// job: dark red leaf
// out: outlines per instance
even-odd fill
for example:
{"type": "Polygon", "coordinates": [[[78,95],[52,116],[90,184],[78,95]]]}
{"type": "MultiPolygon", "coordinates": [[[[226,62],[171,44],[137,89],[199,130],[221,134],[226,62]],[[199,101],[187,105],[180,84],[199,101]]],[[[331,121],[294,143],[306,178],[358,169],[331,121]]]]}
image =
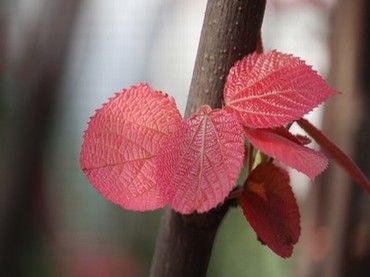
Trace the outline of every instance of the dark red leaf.
{"type": "Polygon", "coordinates": [[[290,186],[289,174],[284,170],[270,163],[263,163],[253,170],[246,181],[244,190],[240,199],[240,203],[244,214],[250,224],[257,234],[260,240],[280,256],[285,258],[291,256],[293,250],[293,246],[297,243],[300,235],[300,216],[298,207],[293,193],[290,186]]]}

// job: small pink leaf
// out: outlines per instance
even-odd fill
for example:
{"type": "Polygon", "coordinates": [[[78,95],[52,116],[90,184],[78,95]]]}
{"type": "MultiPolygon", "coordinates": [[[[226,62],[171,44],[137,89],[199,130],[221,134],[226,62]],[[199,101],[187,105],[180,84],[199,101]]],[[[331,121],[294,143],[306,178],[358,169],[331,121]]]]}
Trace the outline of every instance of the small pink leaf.
{"type": "Polygon", "coordinates": [[[324,170],[326,169],[328,162],[326,158],[322,153],[303,146],[298,139],[283,128],[271,129],[253,129],[244,127],[246,137],[253,145],[255,147],[265,154],[272,157],[301,172],[313,179],[324,170]]]}
{"type": "Polygon", "coordinates": [[[188,214],[196,211],[200,213],[205,212],[215,207],[224,200],[235,184],[241,169],[243,161],[244,147],[243,133],[242,128],[234,115],[222,110],[213,110],[208,106],[202,106],[198,112],[183,123],[179,129],[172,134],[164,144],[157,157],[158,173],[157,171],[158,183],[173,209],[183,214],[188,214]]]}
{"type": "Polygon", "coordinates": [[[230,71],[227,80],[224,91],[224,97],[226,109],[235,113],[243,124],[248,127],[263,128],[282,126],[298,119],[326,100],[331,96],[336,94],[336,91],[329,87],[326,83],[310,66],[306,65],[304,61],[290,55],[280,53],[276,51],[272,51],[267,53],[255,53],[248,56],[235,64],[230,71]]]}
{"type": "Polygon", "coordinates": [[[368,192],[370,192],[370,183],[366,176],[362,172],[353,161],[350,157],[349,157],[339,148],[332,142],[319,130],[308,121],[302,117],[301,119],[297,121],[298,125],[303,129],[330,155],[340,164],[359,185],[368,192]]]}
{"type": "Polygon", "coordinates": [[[240,199],[240,203],[244,214],[250,224],[257,234],[260,240],[280,256],[285,258],[291,256],[293,249],[293,245],[297,243],[300,235],[300,216],[298,207],[293,193],[289,184],[290,182],[288,173],[284,170],[270,163],[262,163],[251,172],[245,184],[245,188],[240,199]]]}
{"type": "Polygon", "coordinates": [[[113,202],[125,208],[135,210],[150,210],[162,207],[167,204],[157,187],[155,180],[156,167],[154,159],[162,144],[176,124],[182,120],[173,98],[163,93],[155,91],[146,84],[139,84],[117,94],[112,98],[91,118],[84,136],[80,158],[81,167],[91,183],[100,193],[113,202]]]}

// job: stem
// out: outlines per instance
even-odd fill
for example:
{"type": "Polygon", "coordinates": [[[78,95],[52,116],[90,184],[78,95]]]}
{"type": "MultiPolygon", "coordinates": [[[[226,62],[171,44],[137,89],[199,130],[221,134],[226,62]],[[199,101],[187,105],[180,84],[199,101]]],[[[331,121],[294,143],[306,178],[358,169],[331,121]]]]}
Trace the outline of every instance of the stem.
{"type": "Polygon", "coordinates": [[[237,198],[239,198],[242,194],[244,190],[244,187],[237,187],[236,189],[232,190],[229,194],[227,198],[227,200],[231,200],[237,198]]]}
{"type": "Polygon", "coordinates": [[[162,219],[161,228],[151,271],[151,276],[205,276],[206,274],[211,252],[217,229],[228,209],[228,206],[224,205],[219,209],[210,211],[211,212],[200,214],[193,214],[185,216],[168,209],[166,209],[162,219]]]}
{"type": "MultiPolygon", "coordinates": [[[[222,104],[222,97],[225,81],[229,70],[236,61],[255,50],[263,18],[266,0],[209,0],[207,6],[191,85],[185,115],[187,117],[196,111],[200,105],[207,104],[214,108],[220,108],[222,104]]],[[[195,213],[185,216],[166,209],[164,214],[151,269],[151,277],[157,277],[206,276],[209,261],[216,233],[219,226],[228,210],[230,204],[227,200],[221,207],[202,214],[195,213]]]]}
{"type": "Polygon", "coordinates": [[[365,175],[352,159],[347,155],[327,137],[318,129],[307,120],[303,118],[296,121],[301,128],[307,132],[307,134],[311,136],[322,148],[325,151],[331,156],[332,156],[339,165],[342,166],[353,179],[355,181],[365,190],[370,194],[370,182],[365,175]]]}

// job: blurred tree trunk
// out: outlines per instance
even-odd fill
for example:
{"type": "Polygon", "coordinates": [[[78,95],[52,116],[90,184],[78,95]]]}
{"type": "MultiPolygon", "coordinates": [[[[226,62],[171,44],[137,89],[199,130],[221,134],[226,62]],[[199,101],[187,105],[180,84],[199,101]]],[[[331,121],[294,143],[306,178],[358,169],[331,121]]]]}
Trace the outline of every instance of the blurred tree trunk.
{"type": "MultiPolygon", "coordinates": [[[[329,277],[362,276],[370,276],[370,199],[368,194],[351,181],[347,174],[332,161],[328,170],[319,178],[319,182],[314,186],[303,218],[309,218],[305,221],[303,229],[302,258],[299,276],[322,276],[329,277]]],[[[368,177],[370,176],[370,76],[370,30],[367,22],[370,17],[370,1],[362,0],[339,0],[333,14],[333,25],[331,41],[331,70],[330,83],[342,93],[327,103],[324,115],[323,131],[339,145],[345,152],[351,156],[368,177]]]]}
{"type": "MultiPolygon", "coordinates": [[[[58,89],[58,85],[61,77],[75,17],[81,0],[64,0],[62,1],[47,1],[41,6],[39,16],[28,21],[22,20],[15,22],[22,39],[13,43],[8,41],[7,45],[6,78],[2,87],[2,97],[6,108],[3,112],[5,120],[2,130],[3,142],[2,160],[1,164],[3,168],[0,197],[0,276],[21,276],[25,264],[31,265],[30,255],[24,253],[35,247],[39,247],[37,239],[41,239],[43,230],[39,219],[48,215],[47,209],[44,205],[42,181],[45,163],[44,158],[48,134],[51,126],[58,89]],[[11,45],[16,47],[9,49],[11,45]]],[[[11,2],[14,8],[24,3],[11,2]]],[[[7,21],[14,20],[9,12],[7,21]]],[[[32,257],[36,261],[41,257],[32,257]]]]}
{"type": "MultiPolygon", "coordinates": [[[[203,104],[208,104],[213,108],[220,108],[222,104],[223,89],[229,70],[234,63],[245,55],[255,50],[262,23],[266,0],[209,0],[207,6],[191,85],[185,114],[186,118],[193,113],[203,104]]],[[[209,261],[216,233],[219,226],[228,210],[230,203],[225,202],[223,206],[202,214],[182,215],[167,209],[164,214],[151,269],[151,276],[156,277],[190,276],[194,277],[206,275],[209,261]]]]}

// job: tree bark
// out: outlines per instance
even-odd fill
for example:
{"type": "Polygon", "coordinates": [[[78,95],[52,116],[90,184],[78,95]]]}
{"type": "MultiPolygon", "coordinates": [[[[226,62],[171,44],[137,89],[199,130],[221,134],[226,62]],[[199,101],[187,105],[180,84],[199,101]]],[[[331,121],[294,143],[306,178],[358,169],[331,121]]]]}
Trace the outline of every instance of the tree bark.
{"type": "MultiPolygon", "coordinates": [[[[255,50],[261,27],[266,3],[266,0],[208,0],[196,61],[185,114],[185,118],[192,114],[203,104],[207,104],[214,108],[220,108],[222,104],[222,98],[225,81],[230,68],[238,60],[255,50]]],[[[151,269],[151,277],[157,277],[206,276],[210,256],[217,230],[228,210],[230,202],[225,202],[222,206],[202,214],[195,213],[185,216],[167,209],[164,214],[151,269]]]]}

